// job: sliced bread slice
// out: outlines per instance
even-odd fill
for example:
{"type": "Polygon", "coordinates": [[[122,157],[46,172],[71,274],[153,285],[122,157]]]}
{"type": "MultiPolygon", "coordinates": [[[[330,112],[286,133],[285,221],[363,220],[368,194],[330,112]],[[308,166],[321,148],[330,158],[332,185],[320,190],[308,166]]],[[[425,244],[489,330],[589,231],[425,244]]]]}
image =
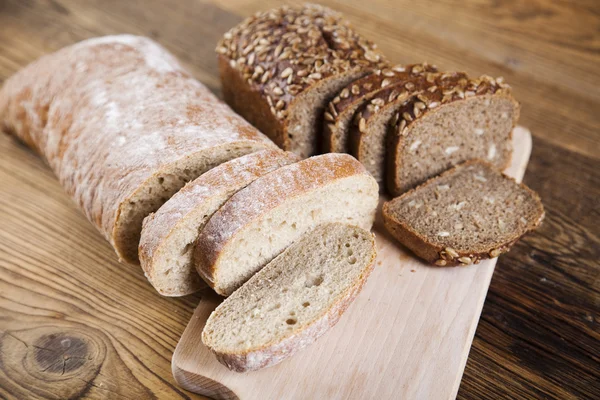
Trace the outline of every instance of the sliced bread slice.
{"type": "Polygon", "coordinates": [[[410,96],[418,95],[425,90],[447,80],[456,80],[467,77],[462,73],[448,74],[433,73],[436,69],[426,64],[413,66],[411,75],[402,82],[379,93],[357,111],[349,131],[351,154],[358,159],[384,188],[386,157],[386,146],[390,123],[398,111],[410,96]]]}
{"type": "Polygon", "coordinates": [[[383,213],[386,228],[395,238],[424,260],[439,266],[469,265],[484,259],[497,257],[508,250],[521,237],[538,226],[544,218],[544,210],[539,196],[523,184],[519,184],[487,163],[479,160],[472,160],[453,168],[400,196],[384,204],[383,213]]]}
{"type": "Polygon", "coordinates": [[[202,334],[202,342],[213,351],[219,361],[233,371],[240,372],[250,371],[274,365],[314,342],[336,323],[360,291],[373,268],[376,255],[374,236],[361,228],[339,223],[322,225],[304,235],[230,296],[209,317],[202,334]]]}
{"type": "Polygon", "coordinates": [[[160,294],[167,296],[182,296],[195,292],[204,286],[194,267],[192,256],[194,247],[198,234],[215,211],[220,207],[235,193],[263,175],[283,166],[298,161],[298,157],[292,153],[279,150],[264,150],[231,160],[212,169],[188,184],[170,199],[156,212],[145,218],[140,241],[139,252],[141,264],[149,281],[160,294]]]}
{"type": "Polygon", "coordinates": [[[368,229],[372,226],[378,201],[378,186],[374,180],[357,160],[346,154],[330,153],[303,160],[297,163],[282,167],[258,179],[231,197],[210,219],[198,237],[195,258],[197,270],[207,283],[218,293],[226,296],[230,294],[305,232],[324,222],[342,221],[368,229]]]}
{"type": "Polygon", "coordinates": [[[486,160],[502,171],[508,166],[512,153],[511,135],[519,115],[519,105],[511,94],[509,86],[499,79],[484,76],[478,79],[448,79],[409,99],[398,112],[389,136],[387,167],[387,188],[394,195],[398,195],[451,167],[467,160],[477,158],[486,160]]]}
{"type": "Polygon", "coordinates": [[[320,145],[323,114],[330,100],[349,83],[367,74],[374,69],[386,67],[387,63],[375,45],[358,34],[340,14],[328,8],[311,3],[298,7],[285,6],[256,14],[227,32],[217,47],[224,100],[237,112],[257,127],[282,148],[306,157],[317,153],[320,145]]]}
{"type": "Polygon", "coordinates": [[[323,152],[349,153],[349,131],[353,116],[360,107],[386,88],[422,74],[426,71],[435,71],[435,67],[431,66],[421,69],[413,69],[414,65],[403,66],[399,65],[390,68],[384,68],[355,81],[345,87],[330,103],[324,115],[323,140],[323,152]]]}

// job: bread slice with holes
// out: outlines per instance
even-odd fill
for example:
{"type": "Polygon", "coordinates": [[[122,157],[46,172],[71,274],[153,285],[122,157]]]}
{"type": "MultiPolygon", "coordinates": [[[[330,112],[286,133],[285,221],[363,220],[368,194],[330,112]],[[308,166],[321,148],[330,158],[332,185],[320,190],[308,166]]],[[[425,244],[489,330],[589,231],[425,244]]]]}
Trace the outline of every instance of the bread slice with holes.
{"type": "Polygon", "coordinates": [[[193,261],[193,250],[198,234],[215,211],[225,203],[232,195],[258,178],[278,168],[300,160],[294,153],[277,150],[265,150],[240,157],[215,167],[188,184],[170,199],[156,212],[145,218],[139,247],[139,253],[141,264],[149,281],[160,294],[167,296],[183,296],[194,292],[205,286],[196,271],[193,261]]]}
{"type": "Polygon", "coordinates": [[[256,14],[227,32],[217,46],[219,66],[225,101],[237,112],[267,135],[280,147],[306,157],[316,154],[319,150],[324,111],[330,100],[349,83],[367,74],[374,69],[386,67],[387,63],[375,45],[358,34],[340,14],[328,8],[313,3],[297,7],[285,6],[256,14]]]}
{"type": "Polygon", "coordinates": [[[398,112],[388,138],[387,189],[396,196],[418,185],[448,169],[467,160],[477,158],[485,160],[502,170],[508,166],[512,153],[512,133],[519,116],[519,104],[513,97],[509,86],[505,84],[501,78],[496,79],[486,76],[476,79],[469,79],[460,76],[444,80],[415,96],[411,97],[398,112]]]}
{"type": "Polygon", "coordinates": [[[324,152],[350,153],[350,144],[349,135],[353,118],[357,110],[385,90],[400,84],[417,77],[428,71],[436,71],[435,67],[429,66],[421,70],[413,65],[404,66],[398,65],[393,67],[375,71],[370,74],[347,85],[330,103],[324,115],[323,138],[323,148],[324,152]]]}
{"type": "Polygon", "coordinates": [[[479,160],[471,160],[449,170],[418,187],[384,204],[383,210],[384,222],[387,229],[397,240],[427,262],[440,266],[453,266],[477,263],[482,259],[494,258],[509,250],[516,241],[528,232],[534,230],[544,218],[544,209],[539,196],[525,185],[516,183],[513,179],[501,173],[490,164],[479,160]]]}
{"type": "Polygon", "coordinates": [[[217,293],[226,296],[230,294],[305,232],[324,222],[346,222],[367,229],[371,228],[378,203],[378,186],[374,180],[357,160],[346,154],[331,153],[302,160],[297,163],[282,167],[258,179],[231,197],[210,219],[198,237],[195,260],[198,272],[217,293]]]}
{"type": "Polygon", "coordinates": [[[360,291],[373,268],[376,255],[374,236],[361,228],[340,223],[322,224],[304,235],[255,275],[227,299],[210,315],[202,334],[202,342],[210,348],[220,362],[231,370],[238,372],[252,371],[274,365],[314,342],[336,323],[360,291]]]}

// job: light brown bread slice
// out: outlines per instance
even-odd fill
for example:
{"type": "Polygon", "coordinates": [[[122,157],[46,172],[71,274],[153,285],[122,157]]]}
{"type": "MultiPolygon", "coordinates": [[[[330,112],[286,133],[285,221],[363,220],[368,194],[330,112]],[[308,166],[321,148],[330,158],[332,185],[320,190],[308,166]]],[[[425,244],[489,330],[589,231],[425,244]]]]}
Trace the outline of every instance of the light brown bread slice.
{"type": "Polygon", "coordinates": [[[544,218],[544,210],[539,196],[523,184],[519,184],[487,163],[479,160],[472,160],[453,168],[400,196],[384,204],[383,212],[386,229],[399,241],[424,260],[439,266],[469,265],[484,259],[497,257],[508,250],[521,237],[538,226],[544,218]]]}
{"type": "Polygon", "coordinates": [[[67,193],[111,244],[122,261],[138,263],[138,245],[144,217],[154,211],[186,183],[213,167],[238,156],[276,146],[214,96],[211,91],[191,76],[169,52],[148,38],[125,35],[89,39],[40,58],[7,80],[0,91],[0,126],[12,132],[45,158],[67,193]]]}
{"type": "Polygon", "coordinates": [[[234,195],[212,216],[198,237],[195,258],[198,271],[207,283],[218,293],[226,296],[230,294],[305,232],[322,223],[341,221],[369,229],[372,225],[378,201],[378,188],[375,181],[358,161],[346,154],[331,153],[303,160],[297,163],[282,167],[271,173],[261,177],[234,195]]]}
{"type": "Polygon", "coordinates": [[[357,110],[349,130],[350,144],[350,153],[363,163],[367,169],[375,178],[383,190],[385,181],[386,147],[390,124],[396,114],[408,98],[446,80],[458,79],[466,77],[464,73],[446,74],[435,73],[436,69],[426,64],[412,66],[412,73],[402,82],[380,92],[366,104],[357,110]]]}
{"type": "Polygon", "coordinates": [[[393,128],[389,134],[387,168],[387,188],[394,195],[398,195],[451,167],[467,160],[477,158],[485,160],[502,170],[508,166],[512,153],[511,141],[512,131],[519,116],[519,104],[512,96],[508,85],[504,84],[501,78],[497,80],[486,75],[478,79],[449,79],[409,99],[396,115],[393,128]]]}
{"type": "Polygon", "coordinates": [[[375,45],[355,32],[339,13],[320,5],[307,4],[300,7],[283,7],[255,14],[225,34],[217,47],[224,98],[229,105],[247,120],[256,126],[282,148],[306,157],[319,151],[323,114],[329,102],[344,86],[374,70],[388,65],[375,45]]]}
{"type": "Polygon", "coordinates": [[[335,324],[360,291],[373,268],[376,255],[374,238],[372,234],[358,227],[339,223],[322,225],[303,236],[272,261],[219,306],[209,317],[202,334],[202,342],[213,351],[219,361],[233,371],[240,372],[256,370],[274,365],[314,342],[335,324]]]}
{"type": "Polygon", "coordinates": [[[140,262],[149,281],[160,294],[167,296],[183,296],[194,292],[205,286],[196,271],[193,261],[193,250],[199,233],[213,213],[227,201],[232,195],[258,178],[280,167],[298,161],[298,157],[292,153],[279,150],[265,150],[234,159],[215,167],[188,184],[170,199],[156,212],[145,218],[139,247],[140,262]]]}
{"type": "Polygon", "coordinates": [[[398,65],[390,68],[384,68],[355,81],[345,87],[330,103],[324,115],[323,140],[323,152],[350,153],[349,138],[349,131],[352,120],[356,111],[363,105],[385,89],[420,75],[427,71],[436,71],[435,67],[424,68],[423,70],[413,69],[414,65],[402,66],[398,65]]]}

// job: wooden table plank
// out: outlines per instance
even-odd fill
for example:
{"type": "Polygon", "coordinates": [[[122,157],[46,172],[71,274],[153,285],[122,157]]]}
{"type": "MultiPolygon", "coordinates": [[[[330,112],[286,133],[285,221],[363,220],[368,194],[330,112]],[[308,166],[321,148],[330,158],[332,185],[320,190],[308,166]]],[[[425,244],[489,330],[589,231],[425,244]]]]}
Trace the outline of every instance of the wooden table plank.
{"type": "MultiPolygon", "coordinates": [[[[539,0],[534,2],[499,2],[488,0],[410,2],[406,0],[340,1],[322,1],[345,13],[360,31],[375,41],[396,62],[430,61],[446,69],[505,76],[523,105],[521,123],[533,130],[534,146],[525,182],[541,194],[548,214],[544,225],[500,259],[493,279],[458,398],[592,398],[600,392],[599,356],[600,282],[600,207],[596,204],[600,194],[600,4],[596,1],[539,0]]],[[[161,298],[151,289],[140,270],[119,265],[111,249],[71,203],[50,172],[36,156],[10,138],[0,136],[0,396],[62,398],[68,395],[95,398],[200,398],[176,387],[169,368],[172,352],[199,299],[196,295],[177,300],[161,298]]],[[[0,82],[40,55],[86,38],[106,34],[127,32],[152,36],[181,59],[197,78],[219,93],[219,83],[213,49],[218,38],[246,15],[282,3],[277,1],[235,0],[206,2],[197,0],[128,2],[117,0],[0,0],[0,82]]]]}

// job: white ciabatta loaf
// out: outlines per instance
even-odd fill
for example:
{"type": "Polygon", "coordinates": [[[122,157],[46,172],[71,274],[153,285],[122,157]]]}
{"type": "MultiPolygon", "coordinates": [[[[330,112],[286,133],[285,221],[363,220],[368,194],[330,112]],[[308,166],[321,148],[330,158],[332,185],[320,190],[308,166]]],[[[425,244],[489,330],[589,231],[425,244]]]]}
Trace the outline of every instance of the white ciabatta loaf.
{"type": "Polygon", "coordinates": [[[350,155],[331,153],[310,158],[281,168],[256,180],[233,196],[213,215],[200,234],[196,249],[195,260],[198,271],[207,283],[218,293],[226,296],[230,294],[305,232],[322,223],[342,221],[368,229],[372,226],[378,201],[378,185],[361,164],[350,155]]]}
{"type": "Polygon", "coordinates": [[[266,150],[246,155],[232,160],[215,167],[188,184],[167,201],[157,212],[149,215],[144,221],[139,248],[140,261],[147,278],[159,293],[166,296],[183,296],[194,292],[205,286],[197,273],[193,263],[193,250],[198,234],[215,211],[235,193],[263,175],[283,166],[298,161],[298,157],[294,153],[278,150],[266,150]]]}
{"type": "Polygon", "coordinates": [[[209,317],[202,334],[202,340],[214,353],[219,361],[233,371],[242,372],[254,370],[274,365],[314,342],[336,323],[360,291],[373,268],[376,255],[374,236],[361,228],[340,223],[322,225],[304,235],[255,275],[221,304],[209,317]]]}
{"type": "Polygon", "coordinates": [[[144,217],[153,212],[185,184],[216,165],[242,155],[274,146],[269,140],[220,101],[205,87],[184,70],[173,56],[150,39],[127,35],[95,38],[78,43],[41,58],[8,79],[0,91],[0,127],[13,133],[44,157],[67,192],[90,220],[113,246],[122,261],[138,263],[137,249],[144,217]]]}

